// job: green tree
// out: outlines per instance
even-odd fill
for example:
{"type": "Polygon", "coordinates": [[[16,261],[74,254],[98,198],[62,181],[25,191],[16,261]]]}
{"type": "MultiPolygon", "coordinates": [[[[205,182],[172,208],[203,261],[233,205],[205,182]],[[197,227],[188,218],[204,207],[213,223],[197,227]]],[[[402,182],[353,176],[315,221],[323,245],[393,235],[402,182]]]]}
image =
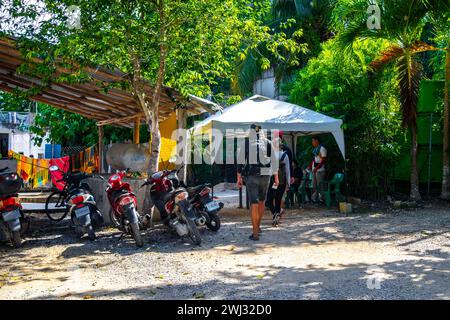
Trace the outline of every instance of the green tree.
{"type": "MultiPolygon", "coordinates": [[[[315,58],[310,59],[306,67],[299,71],[294,82],[284,89],[290,92],[290,101],[336,118],[341,118],[344,123],[344,130],[346,138],[346,152],[348,160],[346,165],[348,174],[346,178],[349,188],[348,193],[367,198],[376,198],[389,191],[389,182],[392,177],[402,138],[398,116],[399,105],[396,90],[397,80],[391,76],[393,69],[388,69],[372,78],[366,76],[369,70],[368,65],[377,55],[377,50],[389,47],[389,42],[382,40],[361,41],[353,46],[354,56],[342,55],[336,46],[336,40],[331,40],[324,44],[322,52],[315,58]]],[[[331,172],[341,171],[345,167],[336,145],[330,140],[325,142],[330,153],[329,158],[334,160],[327,163],[331,172]]],[[[309,139],[298,147],[303,153],[299,160],[304,165],[311,160],[310,143],[309,139]]]]}
{"type": "MultiPolygon", "coordinates": [[[[379,54],[381,55],[369,63],[373,71],[378,72],[387,66],[394,64],[399,86],[399,94],[401,105],[402,123],[405,128],[409,128],[411,137],[411,173],[410,182],[411,186],[410,197],[415,200],[421,199],[419,188],[419,179],[417,167],[417,108],[419,88],[423,67],[418,58],[418,54],[437,49],[420,41],[426,17],[432,12],[442,11],[447,13],[448,7],[448,2],[439,0],[413,0],[381,1],[379,8],[381,12],[381,29],[373,29],[368,26],[369,17],[367,12],[370,1],[362,0],[344,0],[338,2],[333,12],[333,16],[337,27],[339,43],[342,49],[350,49],[355,42],[369,38],[380,39],[385,39],[391,42],[391,46],[379,54]]],[[[352,51],[346,50],[347,53],[352,51]]]]}
{"type": "Polygon", "coordinates": [[[1,91],[0,92],[0,111],[9,111],[24,112],[28,112],[32,111],[35,103],[31,101],[22,98],[16,95],[1,91]]]}
{"type": "MultiPolygon", "coordinates": [[[[75,75],[55,80],[52,64],[59,58],[75,70],[82,65],[104,65],[113,69],[117,68],[127,73],[127,77],[117,85],[132,93],[145,115],[151,132],[151,162],[149,168],[150,173],[156,171],[160,145],[160,136],[158,124],[158,115],[161,92],[163,84],[175,87],[185,94],[190,93],[205,95],[211,93],[211,86],[217,84],[217,79],[230,77],[233,70],[232,60],[238,57],[243,59],[250,50],[263,44],[273,55],[280,56],[279,50],[283,49],[295,52],[297,48],[296,42],[289,39],[282,33],[273,34],[260,20],[270,9],[270,0],[256,0],[249,3],[244,0],[115,0],[87,0],[75,1],[65,0],[53,1],[45,1],[45,10],[53,18],[41,22],[39,27],[24,28],[20,38],[22,48],[27,56],[39,55],[47,57],[48,69],[40,71],[53,81],[69,81],[90,80],[86,74],[75,75]],[[69,5],[78,5],[81,13],[81,28],[68,29],[66,11],[69,5]],[[152,86],[151,92],[145,91],[143,84],[149,81],[152,86]]],[[[30,10],[23,7],[22,3],[14,2],[12,11],[17,16],[31,17],[30,10]]],[[[266,61],[261,57],[261,64],[266,61]]]]}
{"type": "Polygon", "coordinates": [[[450,11],[445,11],[443,12],[433,12],[432,19],[431,19],[434,26],[435,34],[435,41],[438,47],[442,49],[441,51],[436,54],[434,66],[437,72],[435,76],[440,79],[445,79],[444,92],[443,141],[443,159],[441,195],[439,196],[446,201],[450,198],[450,194],[448,190],[449,178],[449,157],[448,153],[449,141],[449,94],[450,72],[450,11]]]}
{"type": "MultiPolygon", "coordinates": [[[[34,119],[34,123],[30,127],[30,131],[36,135],[34,141],[38,146],[45,142],[49,142],[60,144],[64,147],[69,146],[92,146],[98,143],[97,126],[94,120],[87,119],[79,115],[59,109],[40,103],[38,103],[37,113],[34,119]],[[49,133],[48,141],[43,138],[49,133]]],[[[121,142],[125,140],[132,140],[132,132],[128,129],[109,126],[104,126],[104,143],[115,142],[121,142]]]]}

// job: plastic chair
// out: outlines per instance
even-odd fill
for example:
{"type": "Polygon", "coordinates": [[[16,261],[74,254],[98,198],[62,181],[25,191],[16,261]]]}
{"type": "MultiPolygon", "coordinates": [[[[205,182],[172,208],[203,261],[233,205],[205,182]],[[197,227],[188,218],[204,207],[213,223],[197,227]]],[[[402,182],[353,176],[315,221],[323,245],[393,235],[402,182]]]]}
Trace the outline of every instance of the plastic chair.
{"type": "Polygon", "coordinates": [[[285,202],[286,209],[287,208],[294,208],[296,203],[297,203],[299,207],[302,202],[302,199],[300,193],[300,188],[299,186],[299,191],[297,194],[292,186],[291,186],[286,195],[285,202]]]}
{"type": "Polygon", "coordinates": [[[323,181],[322,184],[321,188],[323,192],[327,209],[331,208],[332,199],[332,195],[334,194],[336,202],[343,201],[345,200],[345,198],[342,194],[340,188],[340,186],[344,179],[344,174],[342,173],[336,173],[332,179],[333,180],[327,181],[323,181]],[[334,186],[334,188],[331,187],[334,186]]]}

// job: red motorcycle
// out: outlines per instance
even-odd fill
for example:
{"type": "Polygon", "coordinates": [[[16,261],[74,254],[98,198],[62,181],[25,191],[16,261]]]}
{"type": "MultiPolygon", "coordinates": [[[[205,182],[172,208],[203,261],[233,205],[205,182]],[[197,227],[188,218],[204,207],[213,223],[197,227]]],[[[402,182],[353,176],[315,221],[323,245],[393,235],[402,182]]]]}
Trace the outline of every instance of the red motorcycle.
{"type": "Polygon", "coordinates": [[[148,185],[150,185],[150,195],[152,202],[158,210],[165,225],[174,230],[180,237],[189,236],[193,243],[199,245],[201,244],[201,238],[199,230],[197,229],[198,219],[192,206],[188,199],[189,195],[186,189],[182,187],[176,186],[172,183],[172,179],[175,174],[176,176],[180,169],[169,171],[165,170],[154,173],[141,187],[148,185]]]}
{"type": "Polygon", "coordinates": [[[15,172],[7,172],[6,168],[0,170],[0,242],[6,242],[10,241],[16,249],[21,246],[22,242],[21,237],[28,231],[30,222],[28,217],[25,217],[22,211],[22,207],[18,195],[22,181],[22,180],[15,172]]]}
{"type": "Polygon", "coordinates": [[[112,208],[110,212],[110,219],[114,226],[123,232],[132,235],[138,247],[143,247],[143,240],[140,231],[142,224],[142,219],[137,210],[137,202],[136,195],[133,193],[129,184],[122,181],[126,174],[126,171],[121,171],[112,175],[108,180],[108,186],[106,190],[109,202],[112,208]]]}

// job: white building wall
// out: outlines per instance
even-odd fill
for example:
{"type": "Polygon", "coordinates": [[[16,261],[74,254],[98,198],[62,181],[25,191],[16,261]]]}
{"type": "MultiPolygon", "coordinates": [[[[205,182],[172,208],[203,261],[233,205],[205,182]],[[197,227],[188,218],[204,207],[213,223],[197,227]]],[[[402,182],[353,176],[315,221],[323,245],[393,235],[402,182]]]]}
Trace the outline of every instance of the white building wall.
{"type": "MultiPolygon", "coordinates": [[[[22,153],[26,156],[32,155],[36,158],[43,157],[45,153],[45,142],[40,146],[35,145],[33,138],[35,135],[27,131],[21,131],[16,128],[12,129],[4,126],[0,123],[0,133],[7,133],[9,136],[8,142],[9,146],[9,150],[13,150],[13,151],[18,153],[22,153]]],[[[44,137],[44,142],[46,139],[44,137]]],[[[48,134],[45,136],[48,137],[48,134]]]]}
{"type": "Polygon", "coordinates": [[[277,87],[275,81],[275,75],[273,69],[269,69],[264,72],[254,83],[253,88],[253,94],[257,94],[273,99],[284,101],[288,100],[287,96],[280,95],[280,91],[277,87]]]}
{"type": "Polygon", "coordinates": [[[275,80],[274,71],[273,69],[269,69],[264,72],[255,82],[253,88],[253,93],[256,94],[268,97],[268,98],[277,99],[278,97],[278,91],[275,84],[275,80]]]}

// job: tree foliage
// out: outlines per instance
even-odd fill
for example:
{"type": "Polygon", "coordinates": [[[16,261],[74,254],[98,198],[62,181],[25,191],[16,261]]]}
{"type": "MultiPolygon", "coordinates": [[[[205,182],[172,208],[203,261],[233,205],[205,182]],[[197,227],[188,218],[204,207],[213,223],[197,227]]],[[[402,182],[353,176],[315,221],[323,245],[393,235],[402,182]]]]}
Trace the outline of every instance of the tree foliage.
{"type": "MultiPolygon", "coordinates": [[[[306,67],[299,71],[296,81],[290,85],[290,101],[308,107],[312,107],[317,111],[343,120],[346,140],[347,165],[342,161],[336,146],[332,144],[332,139],[328,140],[327,145],[330,149],[330,172],[342,171],[347,166],[349,192],[353,194],[367,197],[387,192],[399,149],[399,142],[405,137],[401,135],[398,112],[399,108],[396,89],[397,81],[392,75],[392,70],[388,70],[376,77],[368,77],[368,64],[376,57],[378,48],[386,48],[390,43],[386,41],[366,41],[355,44],[354,49],[355,56],[349,57],[341,54],[336,48],[336,40],[326,42],[319,57],[311,59],[306,67]]],[[[311,159],[310,151],[307,147],[303,152],[300,161],[304,165],[311,159]]],[[[309,140],[307,144],[301,144],[304,148],[309,145],[309,140]]]]}
{"type": "MultiPolygon", "coordinates": [[[[160,144],[158,120],[159,101],[163,84],[174,87],[186,95],[190,93],[205,96],[212,93],[212,86],[217,85],[220,78],[230,78],[234,69],[233,61],[245,58],[249,51],[263,46],[267,52],[281,60],[286,59],[284,54],[291,53],[288,59],[295,59],[295,55],[299,50],[297,43],[282,32],[272,32],[270,28],[263,23],[263,19],[270,10],[270,0],[257,0],[250,2],[243,0],[126,0],[104,0],[90,1],[53,0],[44,2],[44,11],[52,18],[40,21],[39,26],[21,28],[22,33],[16,34],[19,38],[21,48],[27,57],[37,55],[44,58],[46,64],[37,70],[44,81],[44,86],[52,81],[72,82],[89,80],[89,75],[79,71],[82,65],[101,65],[122,70],[128,75],[115,85],[131,92],[147,118],[152,137],[151,142],[152,161],[150,171],[156,170],[160,144]],[[78,6],[81,16],[81,28],[70,28],[67,24],[67,10],[71,4],[78,6]],[[62,62],[74,72],[55,77],[55,64],[62,62]],[[150,82],[154,87],[153,92],[145,92],[143,88],[144,81],[150,82]]],[[[34,13],[20,1],[13,1],[10,10],[12,21],[8,24],[15,26],[18,17],[29,21],[34,13]]],[[[267,58],[261,56],[259,61],[264,68],[267,63],[267,58]]],[[[22,71],[30,71],[30,67],[24,65],[22,71]]]]}

